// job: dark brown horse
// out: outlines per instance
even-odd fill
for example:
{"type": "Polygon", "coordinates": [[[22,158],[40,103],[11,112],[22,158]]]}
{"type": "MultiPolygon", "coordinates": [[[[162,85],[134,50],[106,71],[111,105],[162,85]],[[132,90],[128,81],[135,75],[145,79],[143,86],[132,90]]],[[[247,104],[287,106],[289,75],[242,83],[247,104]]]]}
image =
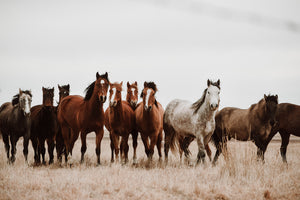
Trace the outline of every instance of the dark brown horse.
{"type": "Polygon", "coordinates": [[[156,83],[152,82],[144,82],[144,86],[143,90],[141,94],[141,98],[143,98],[143,102],[140,103],[135,111],[135,116],[137,129],[141,134],[142,140],[144,144],[146,154],[149,160],[152,160],[155,144],[157,147],[160,161],[162,156],[161,151],[161,146],[163,135],[162,133],[163,129],[163,118],[164,110],[160,103],[156,99],[155,95],[157,91],[156,83]],[[150,140],[150,146],[149,143],[149,138],[150,140]]]}
{"type": "Polygon", "coordinates": [[[69,164],[72,164],[72,152],[74,144],[78,137],[80,132],[81,136],[81,140],[82,144],[81,149],[81,164],[84,160],[84,155],[86,151],[86,135],[89,133],[94,131],[96,134],[96,146],[97,164],[100,164],[100,150],[102,138],[103,138],[104,130],[103,128],[105,119],[103,107],[104,101],[105,103],[109,84],[108,75],[107,73],[100,75],[97,71],[96,76],[96,81],[90,84],[86,89],[86,94],[84,99],[82,96],[76,95],[71,95],[64,98],[62,100],[58,107],[58,120],[61,126],[62,133],[64,140],[68,157],[69,164]]]}
{"type": "Polygon", "coordinates": [[[277,105],[276,119],[278,123],[273,127],[270,135],[267,142],[266,143],[265,148],[267,148],[267,146],[270,141],[278,131],[282,139],[281,147],[280,149],[281,155],[283,162],[287,162],[286,155],[287,145],[288,147],[290,135],[300,136],[300,106],[298,105],[287,103],[282,103],[277,105]]]}
{"type": "Polygon", "coordinates": [[[19,94],[14,96],[12,102],[8,102],[3,104],[0,108],[0,129],[5,147],[7,158],[9,163],[14,163],[15,159],[16,150],[16,145],[19,138],[23,136],[23,153],[27,164],[28,146],[30,135],[30,129],[31,123],[30,116],[30,112],[32,97],[31,91],[26,90],[26,91],[19,90],[19,94]],[[9,151],[10,150],[9,139],[11,143],[11,158],[9,151]]]}
{"type": "Polygon", "coordinates": [[[247,141],[251,140],[255,143],[258,148],[257,152],[258,158],[264,159],[263,154],[265,150],[264,147],[264,143],[268,138],[271,132],[272,127],[276,121],[275,116],[277,108],[278,102],[278,96],[264,95],[264,98],[259,101],[258,103],[251,105],[249,109],[243,109],[228,107],[224,108],[219,112],[217,114],[215,118],[216,122],[216,127],[212,137],[212,139],[217,149],[213,162],[215,164],[222,150],[227,150],[226,142],[232,138],[242,141],[247,141]]]}
{"type": "Polygon", "coordinates": [[[128,152],[129,148],[128,143],[129,134],[132,133],[135,127],[135,118],[134,111],[126,101],[122,101],[122,97],[121,93],[122,89],[122,83],[116,83],[110,84],[109,106],[105,112],[105,126],[110,133],[111,145],[111,162],[114,162],[114,150],[116,155],[116,159],[118,160],[119,150],[120,148],[121,152],[121,160],[124,164],[128,162],[128,152]],[[119,135],[121,138],[121,144],[119,149],[119,135]]]}
{"type": "MultiPolygon", "coordinates": [[[[58,131],[56,135],[56,146],[57,158],[60,163],[62,162],[62,154],[66,155],[65,156],[65,161],[67,161],[67,155],[65,149],[64,141],[62,135],[61,129],[59,123],[58,125],[58,131]]],[[[58,106],[64,97],[69,96],[70,89],[70,85],[69,84],[67,85],[61,85],[63,86],[58,85],[59,93],[59,99],[58,106]]],[[[59,106],[55,107],[58,108],[58,107],[59,106]]],[[[57,113],[57,110],[56,111],[57,113]]]]}
{"type": "Polygon", "coordinates": [[[53,159],[54,157],[53,153],[55,145],[55,138],[58,128],[56,113],[56,107],[53,106],[54,88],[46,88],[42,87],[43,95],[43,104],[35,106],[31,108],[31,122],[32,120],[31,129],[31,134],[30,139],[31,137],[32,144],[34,151],[34,155],[35,163],[38,164],[41,162],[40,157],[42,154],[42,163],[45,164],[45,141],[47,142],[48,148],[49,160],[49,164],[53,163],[53,159]]]}

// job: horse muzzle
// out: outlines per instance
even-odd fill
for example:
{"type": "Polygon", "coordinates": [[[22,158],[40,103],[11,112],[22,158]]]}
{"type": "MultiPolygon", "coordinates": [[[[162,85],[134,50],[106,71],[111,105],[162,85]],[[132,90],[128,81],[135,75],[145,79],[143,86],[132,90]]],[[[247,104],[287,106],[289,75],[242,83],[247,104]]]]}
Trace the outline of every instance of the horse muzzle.
{"type": "Polygon", "coordinates": [[[136,108],[137,104],[137,101],[131,101],[130,103],[133,108],[136,108]]]}
{"type": "Polygon", "coordinates": [[[144,107],[145,111],[150,112],[152,110],[152,106],[147,106],[145,105],[144,107]]]}
{"type": "Polygon", "coordinates": [[[210,109],[213,111],[217,110],[219,106],[218,104],[210,104],[210,109]]]}
{"type": "Polygon", "coordinates": [[[112,107],[116,107],[117,103],[117,101],[110,101],[110,106],[112,107]]]}
{"type": "Polygon", "coordinates": [[[106,96],[100,96],[99,99],[102,103],[105,103],[106,101],[106,96]]]}

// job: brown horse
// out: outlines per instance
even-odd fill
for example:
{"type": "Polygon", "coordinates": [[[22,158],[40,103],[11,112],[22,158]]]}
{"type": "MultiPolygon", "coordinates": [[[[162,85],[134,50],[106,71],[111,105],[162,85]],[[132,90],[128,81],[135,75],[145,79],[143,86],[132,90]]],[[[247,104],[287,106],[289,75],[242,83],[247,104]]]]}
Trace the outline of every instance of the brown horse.
{"type": "Polygon", "coordinates": [[[84,160],[84,155],[86,151],[86,135],[93,131],[96,133],[96,146],[97,164],[100,165],[100,147],[104,132],[104,124],[105,118],[104,114],[103,105],[105,102],[109,84],[108,74],[99,75],[97,71],[96,76],[96,80],[86,88],[86,95],[84,99],[82,96],[76,95],[71,95],[64,98],[62,100],[58,107],[58,120],[61,126],[62,133],[64,140],[68,157],[69,164],[72,164],[72,152],[74,144],[78,137],[81,132],[81,140],[82,144],[81,149],[81,164],[84,160]]]}
{"type": "Polygon", "coordinates": [[[23,152],[25,159],[26,164],[27,162],[28,150],[28,146],[30,135],[30,129],[31,123],[30,116],[30,112],[32,96],[31,91],[23,91],[20,89],[18,94],[14,96],[12,102],[8,102],[3,104],[0,108],[0,132],[2,133],[3,143],[4,141],[8,162],[13,164],[15,160],[16,149],[16,145],[19,138],[23,136],[23,152]],[[10,150],[9,139],[11,144],[11,158],[9,150],[10,150]]]}
{"type": "MultiPolygon", "coordinates": [[[[63,152],[65,156],[65,160],[67,163],[67,155],[65,149],[64,141],[62,135],[61,129],[58,123],[58,131],[56,135],[56,146],[57,158],[60,163],[62,162],[62,156],[63,152]]],[[[63,98],[67,96],[69,96],[70,89],[70,85],[69,84],[67,85],[61,85],[63,86],[58,85],[59,93],[59,100],[58,104],[59,105],[63,98]]],[[[57,112],[58,106],[57,105],[56,110],[56,114],[57,112]]]]}
{"type": "Polygon", "coordinates": [[[122,101],[122,97],[121,93],[122,89],[122,83],[116,83],[110,84],[109,97],[109,106],[105,112],[105,126],[110,133],[111,147],[111,162],[114,162],[114,150],[116,155],[116,159],[118,160],[119,150],[119,136],[121,136],[121,143],[120,147],[121,155],[121,160],[124,164],[128,162],[128,152],[129,148],[128,143],[129,134],[133,132],[135,125],[134,111],[126,101],[122,101]]]}
{"type": "Polygon", "coordinates": [[[161,151],[161,146],[163,135],[162,133],[163,129],[163,118],[164,110],[160,103],[156,101],[155,95],[157,91],[156,83],[152,82],[144,82],[144,87],[140,97],[144,100],[140,103],[135,111],[135,116],[137,129],[141,134],[142,140],[144,144],[146,154],[149,160],[152,160],[155,144],[157,147],[160,161],[162,156],[161,151]],[[149,137],[150,139],[150,146],[149,143],[149,137]]]}
{"type": "Polygon", "coordinates": [[[266,149],[268,144],[276,133],[279,132],[280,135],[282,139],[281,147],[280,149],[281,155],[283,162],[287,163],[286,155],[287,145],[288,147],[290,135],[300,136],[300,106],[298,105],[287,103],[282,103],[277,105],[276,119],[278,123],[273,127],[270,135],[267,142],[266,143],[265,147],[266,149]]]}
{"type": "Polygon", "coordinates": [[[217,149],[213,162],[215,164],[222,150],[227,150],[226,142],[232,138],[242,141],[247,141],[251,140],[255,143],[258,148],[257,152],[258,158],[264,159],[263,154],[265,150],[264,147],[264,143],[268,138],[271,132],[272,126],[276,123],[275,116],[278,103],[278,96],[264,95],[264,98],[259,101],[258,103],[251,105],[249,109],[243,109],[228,107],[224,108],[219,112],[217,114],[215,118],[216,122],[216,127],[212,137],[212,139],[217,149]]]}
{"type": "Polygon", "coordinates": [[[35,163],[38,164],[40,163],[40,155],[42,155],[42,163],[45,164],[45,141],[47,141],[49,158],[49,164],[53,163],[53,159],[54,157],[53,153],[55,145],[55,139],[58,128],[56,113],[56,107],[53,106],[54,88],[46,88],[42,87],[43,95],[43,105],[37,105],[31,108],[31,134],[30,139],[31,137],[32,144],[34,151],[34,155],[35,163]]]}

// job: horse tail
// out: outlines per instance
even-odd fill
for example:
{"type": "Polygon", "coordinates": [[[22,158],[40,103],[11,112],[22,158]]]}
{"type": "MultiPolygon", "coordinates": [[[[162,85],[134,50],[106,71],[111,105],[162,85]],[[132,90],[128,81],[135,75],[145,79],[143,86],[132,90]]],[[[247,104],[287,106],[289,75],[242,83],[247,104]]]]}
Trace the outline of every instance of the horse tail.
{"type": "Polygon", "coordinates": [[[215,129],[211,137],[211,139],[215,147],[218,147],[220,144],[221,140],[217,133],[216,129],[215,129]]]}
{"type": "Polygon", "coordinates": [[[173,153],[177,150],[177,147],[178,145],[176,141],[177,135],[176,137],[176,132],[172,126],[167,123],[166,124],[164,119],[163,127],[165,134],[165,149],[167,145],[168,147],[169,145],[169,147],[173,153]]]}

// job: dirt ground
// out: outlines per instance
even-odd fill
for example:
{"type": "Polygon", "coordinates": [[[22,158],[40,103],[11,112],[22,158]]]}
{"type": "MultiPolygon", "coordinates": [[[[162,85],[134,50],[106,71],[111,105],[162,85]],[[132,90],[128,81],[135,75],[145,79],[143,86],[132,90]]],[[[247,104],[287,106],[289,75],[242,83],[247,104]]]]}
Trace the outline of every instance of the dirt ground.
{"type": "MultiPolygon", "coordinates": [[[[16,163],[8,166],[3,143],[0,140],[0,199],[145,199],[261,199],[300,199],[300,141],[293,141],[289,144],[287,153],[288,165],[282,163],[279,151],[280,147],[280,139],[276,138],[269,146],[265,156],[265,164],[256,161],[256,146],[250,142],[239,142],[233,141],[229,143],[229,155],[226,161],[222,155],[214,168],[206,157],[205,165],[189,166],[180,162],[178,154],[171,154],[168,165],[158,162],[158,157],[156,149],[153,163],[148,164],[142,143],[139,139],[138,150],[138,165],[132,165],[132,145],[130,139],[129,163],[125,165],[118,163],[110,164],[110,149],[108,135],[103,139],[101,147],[101,166],[96,166],[95,143],[94,134],[90,133],[87,142],[88,147],[84,164],[79,164],[81,140],[76,141],[73,153],[76,161],[71,168],[65,165],[60,166],[56,161],[53,165],[33,167],[33,150],[30,142],[29,151],[29,166],[25,164],[22,152],[22,139],[18,142],[16,163]]],[[[193,141],[190,148],[193,161],[197,158],[197,144],[193,141]]],[[[211,143],[210,145],[214,155],[215,149],[211,143]]]]}

